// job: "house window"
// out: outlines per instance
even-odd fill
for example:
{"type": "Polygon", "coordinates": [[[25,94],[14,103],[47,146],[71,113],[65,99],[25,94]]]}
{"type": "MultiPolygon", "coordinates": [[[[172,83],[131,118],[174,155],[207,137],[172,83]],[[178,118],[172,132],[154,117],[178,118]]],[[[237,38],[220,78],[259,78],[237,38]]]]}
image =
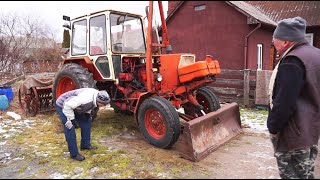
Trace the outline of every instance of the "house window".
{"type": "Polygon", "coordinates": [[[312,45],[313,45],[313,38],[314,34],[312,33],[307,33],[305,37],[306,40],[312,45]]]}
{"type": "Polygon", "coordinates": [[[195,6],[194,9],[196,11],[200,11],[206,9],[206,5],[197,5],[199,6],[195,6]]]}
{"type": "Polygon", "coordinates": [[[261,44],[257,44],[257,70],[262,70],[263,58],[263,45],[261,44]]]}

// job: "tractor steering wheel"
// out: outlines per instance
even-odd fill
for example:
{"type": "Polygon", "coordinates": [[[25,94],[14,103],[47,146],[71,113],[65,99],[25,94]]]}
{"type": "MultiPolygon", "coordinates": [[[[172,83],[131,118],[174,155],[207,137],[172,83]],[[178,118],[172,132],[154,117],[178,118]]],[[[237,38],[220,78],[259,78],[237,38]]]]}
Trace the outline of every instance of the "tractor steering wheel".
{"type": "Polygon", "coordinates": [[[116,43],[114,44],[113,45],[113,49],[116,51],[122,51],[123,45],[123,43],[116,43]]]}

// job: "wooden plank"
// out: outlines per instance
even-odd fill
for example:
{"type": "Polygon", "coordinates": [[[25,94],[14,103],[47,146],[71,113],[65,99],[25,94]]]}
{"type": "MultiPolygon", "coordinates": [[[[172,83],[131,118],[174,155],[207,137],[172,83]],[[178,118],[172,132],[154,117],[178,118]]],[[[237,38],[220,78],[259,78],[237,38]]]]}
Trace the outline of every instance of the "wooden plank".
{"type": "MultiPolygon", "coordinates": [[[[208,86],[209,88],[213,90],[214,93],[225,95],[234,95],[239,97],[243,97],[244,93],[243,89],[234,88],[224,87],[220,87],[208,86]]],[[[254,97],[255,95],[255,90],[250,90],[249,93],[249,97],[254,97]]]]}
{"type": "Polygon", "coordinates": [[[250,79],[249,75],[250,77],[250,70],[245,70],[244,73],[244,105],[247,106],[249,105],[249,95],[250,87],[249,85],[250,79]]]}
{"type": "MultiPolygon", "coordinates": [[[[243,87],[243,83],[244,83],[243,79],[233,79],[221,78],[217,78],[217,80],[213,83],[216,84],[222,84],[231,85],[229,84],[234,85],[241,85],[239,86],[243,87]]],[[[251,81],[249,83],[250,87],[254,87],[255,89],[256,84],[256,80],[249,80],[251,81]]]]}
{"type": "MultiPolygon", "coordinates": [[[[244,73],[245,70],[235,70],[225,69],[221,69],[221,74],[224,75],[242,75],[243,77],[244,73]]],[[[256,74],[257,70],[255,70],[247,69],[250,71],[250,75],[252,76],[256,76],[256,74]]]]}
{"type": "Polygon", "coordinates": [[[242,89],[230,88],[226,87],[228,88],[216,87],[212,87],[213,91],[216,93],[230,95],[243,95],[243,91],[242,89]]]}
{"type": "Polygon", "coordinates": [[[216,79],[215,84],[228,84],[237,85],[241,85],[242,87],[243,83],[243,80],[235,79],[218,79],[217,77],[217,81],[216,79]]]}
{"type": "Polygon", "coordinates": [[[249,98],[253,97],[251,98],[255,99],[256,92],[255,94],[255,92],[257,91],[253,90],[250,90],[249,93],[249,98]]]}
{"type": "Polygon", "coordinates": [[[221,74],[226,75],[239,75],[243,76],[243,70],[233,70],[225,69],[221,69],[221,74]]]}
{"type": "Polygon", "coordinates": [[[216,76],[216,79],[230,79],[243,80],[243,75],[220,75],[216,76]]]}
{"type": "Polygon", "coordinates": [[[250,89],[253,89],[251,88],[255,89],[256,85],[256,80],[250,80],[249,85],[250,85],[250,89]]]}
{"type": "MultiPolygon", "coordinates": [[[[237,103],[240,105],[243,105],[243,98],[237,98],[231,97],[233,98],[227,97],[221,97],[220,96],[219,101],[221,104],[226,103],[236,102],[237,103]]],[[[255,103],[254,99],[250,99],[249,102],[249,107],[254,107],[255,103]]]]}
{"type": "Polygon", "coordinates": [[[215,82],[210,85],[213,89],[214,92],[221,97],[225,96],[229,98],[230,99],[236,99],[240,102],[246,106],[250,106],[255,103],[254,102],[255,97],[256,81],[257,70],[245,69],[247,70],[239,70],[221,69],[221,73],[220,74],[216,76],[216,82],[215,82]]]}
{"type": "Polygon", "coordinates": [[[250,70],[250,76],[256,76],[256,74],[257,70],[250,70]]]}
{"type": "MultiPolygon", "coordinates": [[[[243,104],[243,98],[239,98],[231,97],[232,98],[228,97],[220,97],[219,100],[220,103],[225,102],[229,103],[232,102],[237,102],[239,104],[243,104]]],[[[254,103],[254,99],[250,99],[249,101],[254,103]]]]}

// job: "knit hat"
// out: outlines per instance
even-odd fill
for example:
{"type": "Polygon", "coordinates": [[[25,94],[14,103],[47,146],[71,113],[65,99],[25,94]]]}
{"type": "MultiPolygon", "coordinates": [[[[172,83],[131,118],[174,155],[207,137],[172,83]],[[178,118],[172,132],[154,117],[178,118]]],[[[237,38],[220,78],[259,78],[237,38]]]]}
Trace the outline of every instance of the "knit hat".
{"type": "Polygon", "coordinates": [[[110,100],[110,98],[108,94],[105,90],[101,90],[103,91],[99,91],[97,95],[96,101],[97,103],[101,103],[106,105],[109,104],[110,100]]]}
{"type": "Polygon", "coordinates": [[[277,26],[273,34],[273,37],[280,40],[287,41],[297,41],[301,40],[305,38],[306,26],[306,20],[298,16],[299,17],[290,18],[279,21],[277,26]]]}

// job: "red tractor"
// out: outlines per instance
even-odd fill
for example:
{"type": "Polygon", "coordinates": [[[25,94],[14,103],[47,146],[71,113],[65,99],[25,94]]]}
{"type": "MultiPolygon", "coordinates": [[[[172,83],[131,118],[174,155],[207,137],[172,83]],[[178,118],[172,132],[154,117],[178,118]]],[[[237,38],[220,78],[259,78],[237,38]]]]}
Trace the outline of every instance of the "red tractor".
{"type": "Polygon", "coordinates": [[[241,132],[241,125],[238,105],[234,102],[220,108],[219,100],[212,90],[206,86],[215,81],[215,76],[220,73],[219,62],[209,55],[202,61],[195,61],[195,54],[170,54],[171,48],[167,35],[167,30],[161,1],[158,2],[162,25],[162,43],[154,42],[156,38],[152,28],[153,12],[153,1],[150,1],[147,13],[148,23],[147,29],[144,28],[144,22],[142,16],[125,12],[111,10],[99,11],[70,20],[67,16],[63,18],[71,24],[65,26],[71,30],[70,58],[64,59],[64,65],[55,76],[53,86],[53,100],[57,99],[62,93],[78,88],[89,87],[106,90],[110,94],[112,106],[116,112],[134,115],[138,126],[147,141],[154,146],[167,149],[176,144],[177,150],[181,152],[182,157],[194,161],[202,159],[219,146],[241,132]],[[166,53],[162,53],[162,48],[166,48],[166,53]]]}

